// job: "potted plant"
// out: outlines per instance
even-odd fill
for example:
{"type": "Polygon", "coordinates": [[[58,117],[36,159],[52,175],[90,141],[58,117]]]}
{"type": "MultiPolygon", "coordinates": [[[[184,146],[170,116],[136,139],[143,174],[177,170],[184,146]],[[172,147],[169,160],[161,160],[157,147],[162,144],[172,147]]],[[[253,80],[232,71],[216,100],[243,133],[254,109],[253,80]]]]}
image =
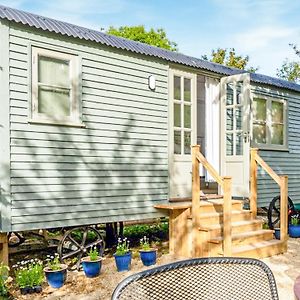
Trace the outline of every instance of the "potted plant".
{"type": "Polygon", "coordinates": [[[123,240],[120,238],[119,237],[117,246],[116,251],[114,254],[114,256],[118,272],[127,271],[130,269],[131,263],[131,253],[129,249],[129,242],[126,237],[123,240]]]}
{"type": "Polygon", "coordinates": [[[140,241],[141,250],[139,250],[140,254],[140,257],[144,266],[148,266],[156,264],[157,253],[157,249],[153,248],[150,247],[149,237],[148,239],[145,235],[140,241]]]}
{"type": "Polygon", "coordinates": [[[92,248],[91,248],[89,252],[87,257],[82,258],[81,262],[82,264],[85,275],[90,278],[98,276],[100,273],[103,258],[101,257],[100,256],[98,251],[96,247],[92,248]]]}
{"type": "Polygon", "coordinates": [[[3,262],[1,262],[0,265],[0,299],[8,299],[9,295],[7,286],[7,282],[9,275],[9,267],[3,264],[3,262]]]}
{"type": "Polygon", "coordinates": [[[47,256],[47,265],[44,269],[47,281],[50,286],[54,288],[59,288],[63,286],[66,280],[67,276],[67,265],[63,264],[60,263],[58,254],[53,255],[55,256],[47,256]]]}
{"type": "Polygon", "coordinates": [[[290,237],[296,238],[300,237],[300,232],[299,215],[297,214],[292,216],[291,215],[291,219],[290,223],[291,223],[289,226],[289,233],[290,237]]]}
{"type": "Polygon", "coordinates": [[[17,284],[20,289],[21,293],[23,295],[35,293],[39,293],[43,290],[42,289],[41,285],[44,280],[43,267],[42,261],[41,261],[37,259],[33,259],[26,261],[22,261],[12,267],[15,269],[16,281],[17,284]]]}

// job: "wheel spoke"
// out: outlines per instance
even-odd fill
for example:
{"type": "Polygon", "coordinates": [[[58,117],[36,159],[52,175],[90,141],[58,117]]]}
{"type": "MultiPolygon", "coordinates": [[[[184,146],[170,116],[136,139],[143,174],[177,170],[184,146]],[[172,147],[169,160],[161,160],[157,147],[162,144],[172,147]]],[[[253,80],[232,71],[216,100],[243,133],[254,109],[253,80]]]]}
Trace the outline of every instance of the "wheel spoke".
{"type": "Polygon", "coordinates": [[[273,221],[273,226],[279,222],[280,220],[279,216],[278,218],[273,221]]]}
{"type": "Polygon", "coordinates": [[[82,242],[81,245],[84,246],[85,246],[86,241],[88,232],[88,228],[86,228],[83,234],[82,242]]]}
{"type": "Polygon", "coordinates": [[[80,246],[76,240],[71,236],[71,235],[70,233],[67,237],[67,239],[68,239],[78,248],[80,248],[80,246]]]}
{"type": "MultiPolygon", "coordinates": [[[[92,248],[92,247],[97,245],[101,243],[102,241],[103,240],[99,240],[95,241],[86,245],[85,248],[87,249],[88,248],[92,248]]],[[[101,246],[102,248],[102,245],[101,246]]]]}
{"type": "Polygon", "coordinates": [[[76,265],[77,270],[81,269],[80,268],[81,259],[83,254],[83,252],[80,252],[77,258],[78,258],[76,265]]]}
{"type": "Polygon", "coordinates": [[[69,258],[81,252],[81,249],[80,249],[70,252],[67,254],[63,256],[62,255],[62,260],[69,258]]]}
{"type": "Polygon", "coordinates": [[[274,210],[278,213],[276,214],[280,214],[280,207],[276,208],[278,207],[274,206],[274,210]]]}

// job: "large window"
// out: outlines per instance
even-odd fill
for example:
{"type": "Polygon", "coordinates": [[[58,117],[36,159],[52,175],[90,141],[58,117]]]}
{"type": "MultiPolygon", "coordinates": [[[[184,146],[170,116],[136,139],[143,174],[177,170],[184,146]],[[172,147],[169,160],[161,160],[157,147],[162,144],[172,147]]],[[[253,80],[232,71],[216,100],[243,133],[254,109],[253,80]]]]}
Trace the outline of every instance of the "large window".
{"type": "Polygon", "coordinates": [[[191,91],[191,78],[187,78],[183,76],[179,76],[175,75],[173,80],[173,96],[174,128],[174,154],[182,155],[191,153],[191,136],[192,132],[191,113],[191,102],[192,98],[191,91]]]}
{"type": "Polygon", "coordinates": [[[32,50],[32,117],[34,121],[44,121],[56,123],[65,123],[78,124],[79,122],[78,87],[79,83],[78,78],[78,58],[77,56],[49,50],[34,47],[32,50]]]}
{"type": "Polygon", "coordinates": [[[286,101],[278,99],[270,98],[254,98],[253,105],[253,141],[256,145],[261,146],[264,148],[277,149],[287,149],[286,122],[286,101]]]}

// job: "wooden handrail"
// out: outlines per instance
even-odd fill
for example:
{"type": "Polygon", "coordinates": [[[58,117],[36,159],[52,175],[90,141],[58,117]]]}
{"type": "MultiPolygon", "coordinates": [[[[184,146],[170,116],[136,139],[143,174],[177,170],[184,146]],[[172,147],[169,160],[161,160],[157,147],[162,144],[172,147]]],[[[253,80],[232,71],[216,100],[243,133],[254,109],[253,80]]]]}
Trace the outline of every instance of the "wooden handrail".
{"type": "Polygon", "coordinates": [[[192,213],[193,233],[194,249],[194,254],[197,253],[196,247],[201,247],[201,241],[199,241],[199,234],[198,230],[199,226],[200,200],[200,189],[201,191],[200,183],[199,166],[200,162],[202,165],[210,174],[221,187],[223,190],[223,233],[223,252],[224,256],[231,256],[232,250],[232,228],[231,224],[232,204],[232,198],[231,191],[232,181],[231,177],[221,177],[211,164],[207,160],[200,151],[200,145],[192,146],[192,213]]]}
{"type": "Polygon", "coordinates": [[[250,180],[250,210],[255,218],[257,214],[257,173],[258,165],[260,165],[273,180],[279,185],[280,191],[280,240],[284,242],[287,240],[288,222],[288,201],[287,203],[288,195],[288,176],[284,175],[280,176],[260,157],[258,153],[258,149],[254,148],[250,151],[251,158],[250,173],[251,173],[250,180]]]}
{"type": "Polygon", "coordinates": [[[196,156],[196,157],[198,160],[203,166],[210,174],[221,187],[223,188],[223,179],[214,168],[207,160],[200,151],[200,147],[199,149],[199,151],[196,156]]]}

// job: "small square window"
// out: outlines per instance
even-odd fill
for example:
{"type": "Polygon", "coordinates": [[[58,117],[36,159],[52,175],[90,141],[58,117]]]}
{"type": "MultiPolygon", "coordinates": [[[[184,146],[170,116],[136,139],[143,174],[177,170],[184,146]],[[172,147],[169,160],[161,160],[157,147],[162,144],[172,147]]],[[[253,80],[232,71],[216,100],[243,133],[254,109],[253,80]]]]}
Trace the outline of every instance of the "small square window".
{"type": "Polygon", "coordinates": [[[79,105],[78,100],[79,84],[78,57],[74,55],[59,52],[40,48],[32,47],[32,115],[33,121],[37,121],[64,124],[74,124],[78,125],[80,123],[79,105]]]}

